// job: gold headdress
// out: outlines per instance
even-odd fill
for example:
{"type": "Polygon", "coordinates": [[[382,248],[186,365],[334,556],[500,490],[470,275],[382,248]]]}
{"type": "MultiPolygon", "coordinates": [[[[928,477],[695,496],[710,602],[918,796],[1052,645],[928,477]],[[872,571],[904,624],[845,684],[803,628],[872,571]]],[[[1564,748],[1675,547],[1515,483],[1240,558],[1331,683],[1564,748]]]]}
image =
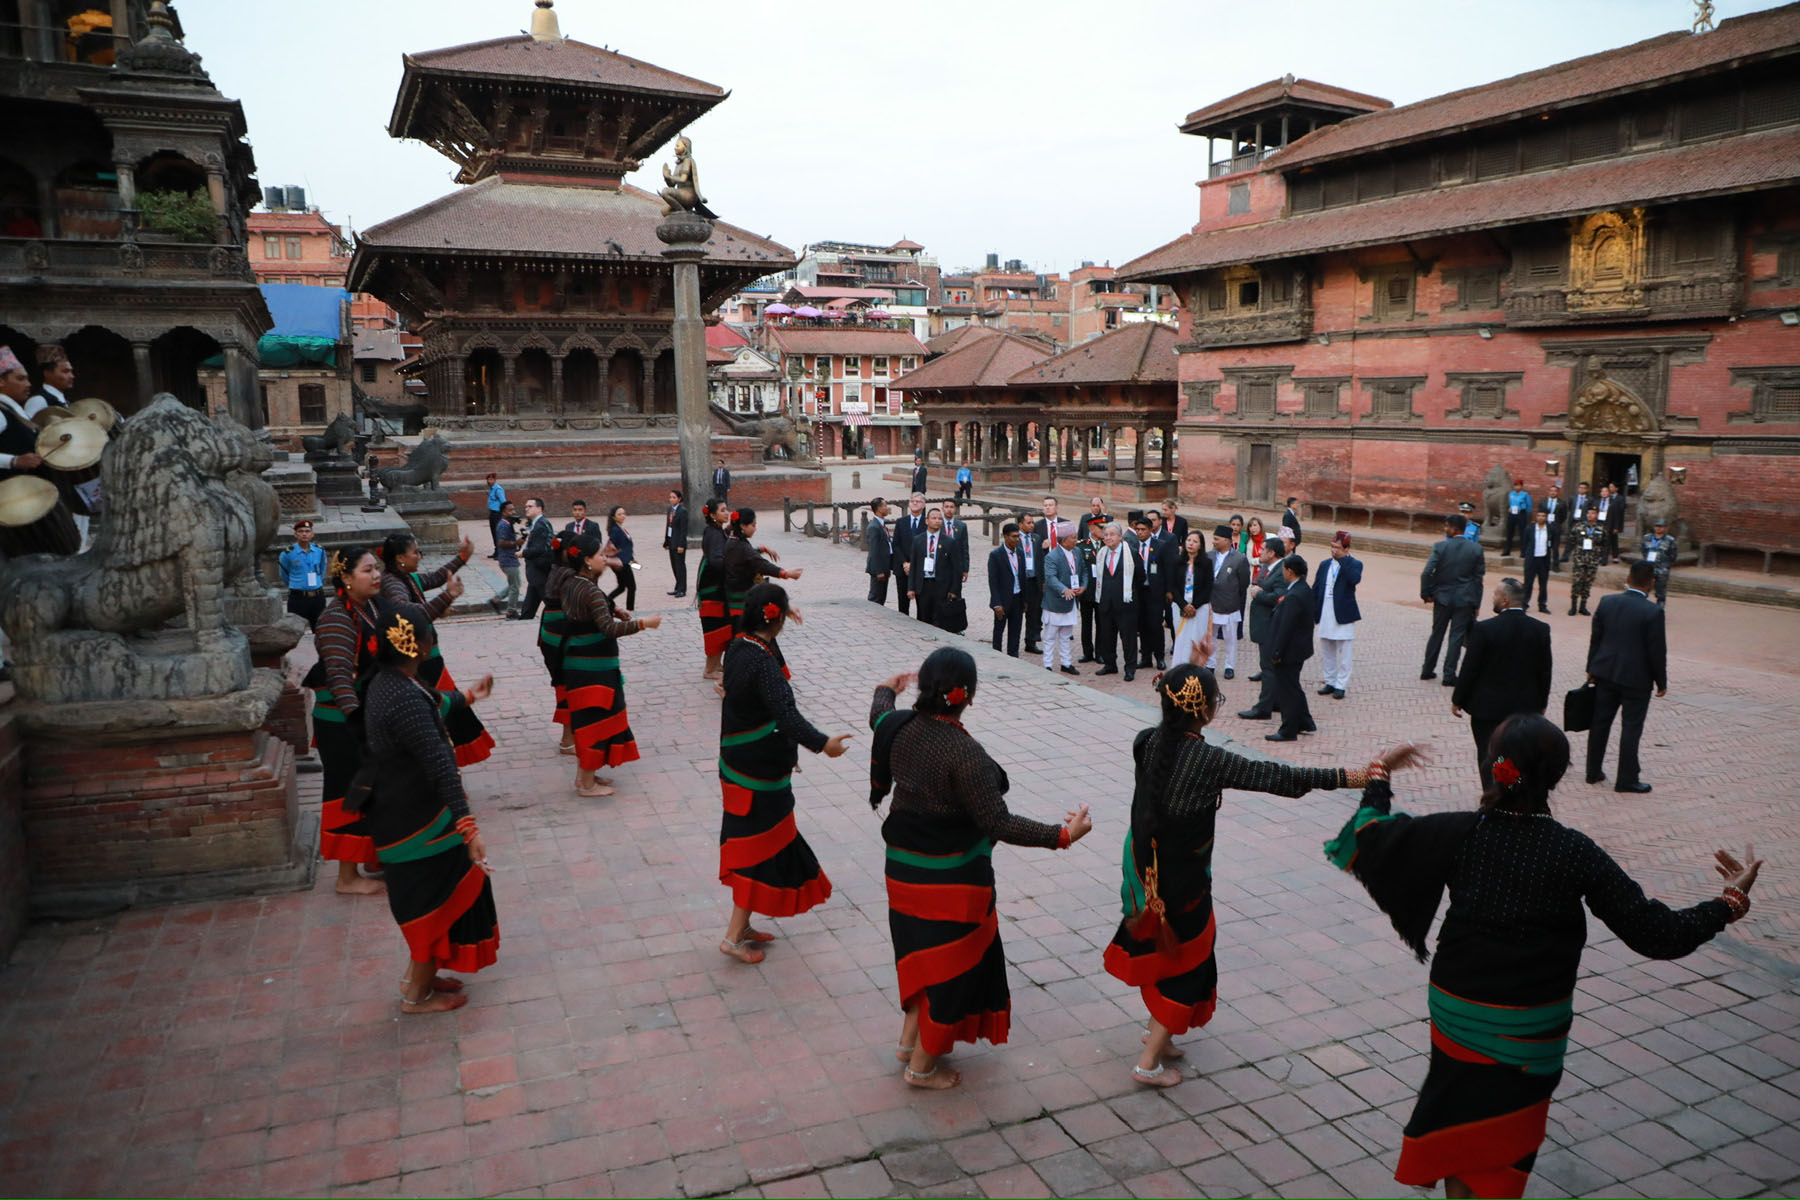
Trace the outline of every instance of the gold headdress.
{"type": "Polygon", "coordinates": [[[341,551],[333,550],[329,557],[327,565],[327,576],[334,579],[339,578],[348,570],[350,565],[345,559],[341,551]]]}
{"type": "Polygon", "coordinates": [[[397,617],[385,635],[391,647],[400,654],[409,658],[419,657],[420,649],[413,624],[404,617],[397,617]]]}
{"type": "Polygon", "coordinates": [[[1198,673],[1188,675],[1180,687],[1172,690],[1164,686],[1164,693],[1176,707],[1192,716],[1206,716],[1207,708],[1205,690],[1198,673]]]}

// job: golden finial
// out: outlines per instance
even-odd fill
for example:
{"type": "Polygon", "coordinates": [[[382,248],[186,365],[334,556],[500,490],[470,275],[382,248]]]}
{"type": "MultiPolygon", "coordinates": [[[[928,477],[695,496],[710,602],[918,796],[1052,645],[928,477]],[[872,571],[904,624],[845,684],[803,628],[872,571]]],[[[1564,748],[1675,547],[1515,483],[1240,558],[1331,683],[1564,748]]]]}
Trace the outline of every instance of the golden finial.
{"type": "Polygon", "coordinates": [[[394,623],[387,631],[385,635],[391,647],[400,654],[408,658],[415,658],[419,656],[420,650],[413,624],[404,617],[397,617],[394,623]]]}
{"type": "Polygon", "coordinates": [[[1172,690],[1165,687],[1164,692],[1175,706],[1192,716],[1202,716],[1206,714],[1206,704],[1205,691],[1199,675],[1195,673],[1188,676],[1180,688],[1172,690]]]}

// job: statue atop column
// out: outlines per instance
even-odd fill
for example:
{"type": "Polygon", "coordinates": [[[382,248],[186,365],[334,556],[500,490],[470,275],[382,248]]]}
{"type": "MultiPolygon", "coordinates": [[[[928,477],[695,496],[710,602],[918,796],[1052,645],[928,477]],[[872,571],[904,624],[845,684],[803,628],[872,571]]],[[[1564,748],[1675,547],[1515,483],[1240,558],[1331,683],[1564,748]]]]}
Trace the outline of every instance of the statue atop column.
{"type": "Polygon", "coordinates": [[[665,183],[669,185],[658,193],[665,206],[663,211],[666,216],[681,212],[689,212],[710,219],[716,219],[716,214],[707,207],[705,198],[699,190],[697,166],[693,158],[690,139],[684,135],[677,138],[675,145],[676,160],[673,166],[665,165],[662,170],[665,183]]]}

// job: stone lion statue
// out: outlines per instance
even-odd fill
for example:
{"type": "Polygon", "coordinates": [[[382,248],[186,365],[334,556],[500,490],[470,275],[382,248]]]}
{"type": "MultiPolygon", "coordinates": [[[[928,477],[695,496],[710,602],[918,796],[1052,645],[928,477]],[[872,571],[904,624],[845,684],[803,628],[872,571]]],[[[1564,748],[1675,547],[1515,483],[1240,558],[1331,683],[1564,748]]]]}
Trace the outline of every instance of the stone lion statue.
{"type": "Polygon", "coordinates": [[[322,435],[302,435],[302,447],[309,461],[316,461],[343,455],[355,441],[355,427],[348,414],[340,413],[326,428],[322,435]]]}
{"type": "Polygon", "coordinates": [[[1490,469],[1483,482],[1484,506],[1484,527],[1503,527],[1508,511],[1508,497],[1513,477],[1503,466],[1497,464],[1490,469]]]}
{"type": "MultiPolygon", "coordinates": [[[[97,680],[138,680],[128,661],[139,654],[136,647],[76,633],[86,631],[167,641],[162,624],[183,615],[194,655],[234,656],[243,650],[243,638],[228,623],[223,602],[228,592],[260,587],[256,554],[274,538],[280,515],[276,492],[259,474],[273,460],[269,448],[229,417],[210,418],[165,392],[127,423],[106,450],[101,469],[108,505],[91,549],[70,557],[31,555],[10,561],[0,588],[0,622],[16,644],[21,691],[27,698],[71,690],[73,685],[54,676],[90,665],[97,680]],[[48,644],[59,637],[76,639],[64,662],[48,644]]],[[[177,660],[189,652],[165,645],[165,657],[177,660]]],[[[177,667],[164,678],[196,678],[177,667]]],[[[247,675],[250,660],[244,651],[241,673],[247,675]]]]}
{"type": "Polygon", "coordinates": [[[1668,527],[1670,532],[1680,540],[1682,535],[1678,525],[1678,505],[1674,488],[1664,475],[1660,474],[1645,483],[1640,490],[1637,501],[1638,531],[1640,536],[1651,533],[1656,522],[1661,519],[1668,527]]]}
{"type": "Polygon", "coordinates": [[[735,430],[739,436],[761,437],[763,449],[763,457],[766,461],[772,457],[774,447],[779,446],[784,448],[789,458],[801,458],[799,437],[794,423],[787,417],[778,416],[741,422],[735,430]]]}
{"type": "Polygon", "coordinates": [[[421,441],[409,451],[404,463],[381,469],[378,474],[382,487],[391,491],[397,488],[437,488],[449,462],[449,443],[441,434],[433,433],[421,441]]]}

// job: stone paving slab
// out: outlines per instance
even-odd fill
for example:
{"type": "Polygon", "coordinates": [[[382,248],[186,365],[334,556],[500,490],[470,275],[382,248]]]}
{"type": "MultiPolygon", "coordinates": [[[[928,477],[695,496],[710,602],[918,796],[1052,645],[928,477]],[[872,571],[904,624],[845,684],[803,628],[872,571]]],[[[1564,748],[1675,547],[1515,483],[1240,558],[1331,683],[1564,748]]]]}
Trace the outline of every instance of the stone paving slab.
{"type": "MultiPolygon", "coordinates": [[[[1215,1022],[1188,1041],[1190,1078],[1166,1093],[1135,1089],[1128,1076],[1143,1013],[1135,995],[1100,970],[1100,951],[1117,923],[1117,858],[1130,791],[1129,737],[1152,718],[1146,680],[1101,689],[979,651],[984,683],[968,724],[1008,768],[1018,810],[1055,818],[1077,791],[1095,806],[1096,834],[1066,853],[1001,848],[995,858],[1015,1017],[1010,1045],[958,1050],[963,1088],[929,1095],[904,1087],[891,1055],[898,1022],[877,823],[866,807],[866,735],[840,760],[807,757],[795,782],[800,825],[837,887],[830,903],[786,921],[765,964],[750,969],[716,953],[729,898],[717,882],[716,703],[702,680],[693,610],[672,608],[668,624],[624,643],[626,689],[644,760],[619,770],[620,795],[598,803],[574,797],[529,625],[479,617],[444,622],[445,656],[461,678],[493,670],[500,686],[482,713],[500,741],[494,757],[465,776],[494,861],[503,935],[500,963],[472,979],[470,1006],[450,1016],[400,1018],[394,996],[404,951],[383,901],[313,892],[127,912],[103,921],[33,928],[0,978],[0,1181],[14,1194],[375,1195],[1421,1195],[1391,1181],[1400,1130],[1425,1067],[1424,975],[1353,880],[1329,869],[1318,850],[1355,801],[1344,791],[1287,799],[1230,794],[1218,836],[1220,1003],[1215,1022]]],[[[1776,655],[1732,606],[1680,608],[1675,693],[1653,709],[1645,759],[1655,804],[1567,786],[1555,803],[1671,903],[1707,896],[1706,851],[1752,830],[1772,858],[1751,919],[1680,963],[1644,962],[1596,925],[1580,983],[1574,1044],[1530,1195],[1793,1194],[1800,1185],[1800,992],[1783,923],[1792,921],[1792,803],[1782,783],[1795,772],[1792,655],[1776,655]]],[[[1442,690],[1415,679],[1421,614],[1371,584],[1353,704],[1322,702],[1320,735],[1280,749],[1305,763],[1356,762],[1402,734],[1442,743],[1438,764],[1400,779],[1401,802],[1417,812],[1471,803],[1473,770],[1442,690]]],[[[777,538],[807,620],[785,640],[803,708],[829,730],[863,729],[872,684],[946,639],[860,600],[860,559],[813,541],[777,538]]],[[[644,612],[669,603],[660,555],[644,572],[644,612]]],[[[1570,629],[1558,622],[1559,682],[1574,669],[1570,629]]],[[[1231,718],[1223,736],[1262,732],[1231,718]]]]}

